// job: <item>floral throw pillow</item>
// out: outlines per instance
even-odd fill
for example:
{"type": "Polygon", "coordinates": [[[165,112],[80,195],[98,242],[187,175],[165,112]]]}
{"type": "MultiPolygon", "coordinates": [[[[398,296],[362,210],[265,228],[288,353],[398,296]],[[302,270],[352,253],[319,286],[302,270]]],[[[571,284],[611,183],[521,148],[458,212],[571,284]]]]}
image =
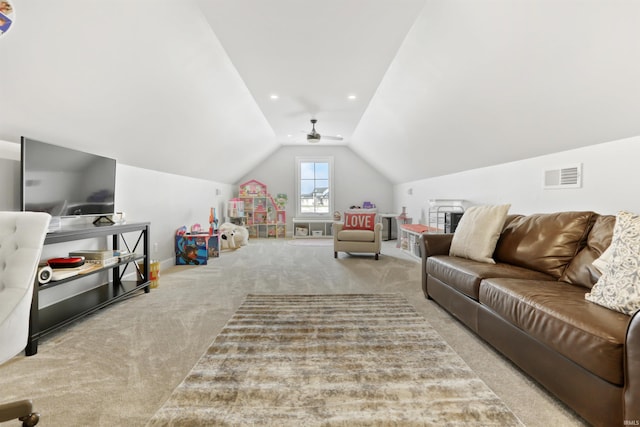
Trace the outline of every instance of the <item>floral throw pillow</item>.
{"type": "Polygon", "coordinates": [[[631,315],[640,309],[640,216],[629,212],[621,211],[617,215],[613,233],[612,242],[610,247],[612,256],[610,261],[603,268],[602,275],[596,284],[592,288],[590,293],[584,294],[587,300],[616,311],[631,315]]]}

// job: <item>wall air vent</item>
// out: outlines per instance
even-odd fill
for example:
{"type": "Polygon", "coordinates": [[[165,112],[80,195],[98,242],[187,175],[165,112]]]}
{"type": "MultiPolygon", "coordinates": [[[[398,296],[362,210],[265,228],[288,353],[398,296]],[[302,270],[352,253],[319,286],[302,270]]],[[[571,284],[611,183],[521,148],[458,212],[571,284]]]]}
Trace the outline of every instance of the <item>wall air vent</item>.
{"type": "Polygon", "coordinates": [[[576,164],[574,165],[568,166],[556,169],[545,170],[544,175],[544,189],[555,189],[576,188],[580,188],[582,185],[582,164],[576,164]]]}

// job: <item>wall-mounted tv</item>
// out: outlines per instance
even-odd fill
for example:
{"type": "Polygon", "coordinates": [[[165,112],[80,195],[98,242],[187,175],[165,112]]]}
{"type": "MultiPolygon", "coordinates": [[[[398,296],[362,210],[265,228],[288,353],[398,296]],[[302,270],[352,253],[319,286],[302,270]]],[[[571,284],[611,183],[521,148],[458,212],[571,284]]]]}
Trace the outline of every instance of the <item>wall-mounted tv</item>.
{"type": "Polygon", "coordinates": [[[109,158],[22,137],[21,142],[21,169],[22,173],[21,198],[22,210],[47,212],[58,217],[93,216],[101,217],[115,214],[115,191],[116,159],[109,158]]]}

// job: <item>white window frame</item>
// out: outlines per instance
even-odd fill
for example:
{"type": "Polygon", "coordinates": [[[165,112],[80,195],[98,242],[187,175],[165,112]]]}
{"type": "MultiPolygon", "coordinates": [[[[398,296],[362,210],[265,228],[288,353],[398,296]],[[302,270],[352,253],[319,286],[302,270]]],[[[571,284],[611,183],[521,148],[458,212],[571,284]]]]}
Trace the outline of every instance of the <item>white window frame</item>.
{"type": "Polygon", "coordinates": [[[333,156],[300,156],[296,158],[296,181],[295,185],[296,211],[296,218],[320,219],[331,218],[333,217],[334,197],[334,160],[333,156]],[[327,213],[302,213],[301,208],[301,200],[300,196],[301,190],[301,175],[300,177],[301,164],[306,162],[323,163],[328,163],[329,167],[329,204],[327,213]]]}

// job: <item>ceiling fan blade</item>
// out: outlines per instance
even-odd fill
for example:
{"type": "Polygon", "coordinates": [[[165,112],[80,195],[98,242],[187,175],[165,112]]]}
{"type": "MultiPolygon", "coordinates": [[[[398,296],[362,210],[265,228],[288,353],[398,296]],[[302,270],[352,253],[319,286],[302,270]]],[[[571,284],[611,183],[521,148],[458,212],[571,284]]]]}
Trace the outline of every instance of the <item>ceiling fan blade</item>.
{"type": "Polygon", "coordinates": [[[322,138],[325,139],[329,140],[342,141],[343,139],[343,137],[335,136],[331,136],[323,135],[322,138]]]}

